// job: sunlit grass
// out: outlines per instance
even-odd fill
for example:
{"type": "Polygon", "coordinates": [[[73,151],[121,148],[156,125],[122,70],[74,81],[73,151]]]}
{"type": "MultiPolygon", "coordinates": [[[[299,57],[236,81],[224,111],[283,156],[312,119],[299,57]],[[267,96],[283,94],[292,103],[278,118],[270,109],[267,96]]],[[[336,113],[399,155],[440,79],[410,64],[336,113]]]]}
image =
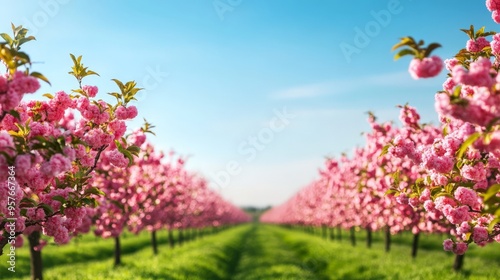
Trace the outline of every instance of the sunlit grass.
{"type": "MultiPolygon", "coordinates": [[[[365,246],[366,236],[363,231],[357,232],[357,246],[351,246],[347,232],[343,232],[342,240],[325,240],[320,236],[271,225],[248,224],[232,228],[185,243],[172,249],[168,245],[166,231],[158,232],[159,254],[154,257],[150,242],[150,234],[146,232],[138,235],[126,234],[122,239],[123,251],[122,266],[113,269],[113,239],[105,240],[88,235],[65,246],[47,246],[43,252],[45,279],[55,280],[104,279],[159,279],[220,280],[233,279],[238,280],[295,279],[299,280],[350,279],[499,279],[500,271],[500,244],[493,244],[484,248],[472,247],[466,256],[463,271],[458,273],[452,271],[453,255],[443,251],[441,243],[444,236],[421,236],[421,247],[415,260],[410,257],[412,234],[402,234],[394,236],[390,252],[384,252],[383,232],[373,233],[372,249],[365,246]]],[[[6,269],[0,273],[1,279],[6,275],[11,279],[29,279],[29,259],[27,247],[17,250],[18,255],[16,273],[10,273],[6,269]]]]}

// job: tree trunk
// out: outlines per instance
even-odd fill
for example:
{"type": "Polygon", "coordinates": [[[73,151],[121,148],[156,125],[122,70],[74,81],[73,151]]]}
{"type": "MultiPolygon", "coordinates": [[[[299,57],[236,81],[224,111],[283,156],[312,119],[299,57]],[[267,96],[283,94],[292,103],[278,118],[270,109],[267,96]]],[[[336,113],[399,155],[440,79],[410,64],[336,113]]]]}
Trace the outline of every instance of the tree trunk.
{"type": "Polygon", "coordinates": [[[121,252],[120,237],[118,236],[116,237],[115,238],[115,254],[114,267],[121,265],[121,252]]]}
{"type": "Polygon", "coordinates": [[[174,241],[172,229],[168,229],[168,238],[170,247],[173,248],[175,244],[174,241]]]}
{"type": "Polygon", "coordinates": [[[372,242],[372,231],[370,227],[367,227],[366,232],[367,230],[367,248],[371,248],[372,242]]]}
{"type": "Polygon", "coordinates": [[[391,227],[387,226],[385,232],[385,251],[388,252],[390,251],[391,241],[391,237],[390,228],[391,227]]]}
{"type": "Polygon", "coordinates": [[[322,225],[322,235],[323,239],[327,239],[327,229],[326,225],[322,225]]]}
{"type": "Polygon", "coordinates": [[[156,254],[157,256],[158,252],[157,237],[156,232],[154,229],[151,233],[152,242],[153,252],[155,256],[156,254]]]}
{"type": "Polygon", "coordinates": [[[412,250],[411,256],[414,258],[416,258],[417,254],[418,248],[419,237],[420,233],[415,233],[413,237],[412,250]]]}
{"type": "Polygon", "coordinates": [[[337,231],[338,235],[337,238],[340,242],[342,239],[342,230],[340,226],[337,226],[337,231]]]}
{"type": "Polygon", "coordinates": [[[30,254],[31,274],[32,280],[41,280],[43,279],[42,270],[43,266],[42,265],[42,259],[41,250],[36,251],[34,247],[39,246],[40,242],[40,232],[38,231],[33,231],[28,237],[30,248],[30,254]]]}
{"type": "Polygon", "coordinates": [[[356,246],[355,230],[354,226],[350,228],[350,237],[352,246],[356,246]]]}
{"type": "Polygon", "coordinates": [[[178,234],[178,243],[180,247],[184,241],[183,229],[180,228],[178,234]]]}
{"type": "Polygon", "coordinates": [[[463,266],[464,258],[465,255],[456,255],[455,260],[453,265],[453,269],[456,271],[460,271],[461,270],[463,266]]]}
{"type": "Polygon", "coordinates": [[[329,228],[329,233],[330,239],[332,242],[335,238],[334,231],[334,228],[332,227],[329,228]]]}

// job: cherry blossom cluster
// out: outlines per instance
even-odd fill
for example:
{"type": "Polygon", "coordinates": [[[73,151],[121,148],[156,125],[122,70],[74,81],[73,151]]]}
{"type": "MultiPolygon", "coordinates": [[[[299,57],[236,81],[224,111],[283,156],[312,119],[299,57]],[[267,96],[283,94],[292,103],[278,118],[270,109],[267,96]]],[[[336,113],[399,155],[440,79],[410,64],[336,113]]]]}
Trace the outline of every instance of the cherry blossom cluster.
{"type": "MultiPolygon", "coordinates": [[[[33,93],[40,88],[39,80],[49,82],[44,76],[36,72],[29,72],[31,64],[27,55],[20,52],[20,44],[35,38],[26,36],[27,29],[13,26],[14,38],[2,33],[7,42],[0,44],[1,50],[0,60],[7,66],[7,73],[0,76],[0,183],[0,250],[6,245],[8,217],[16,218],[16,246],[22,246],[22,235],[38,231],[49,237],[53,237],[54,242],[60,244],[67,243],[75,234],[90,227],[90,220],[85,218],[97,204],[97,200],[102,192],[94,183],[94,176],[99,163],[105,155],[116,166],[126,167],[130,163],[135,151],[134,145],[122,140],[127,127],[124,121],[137,117],[137,109],[127,103],[133,100],[136,92],[135,83],[129,82],[127,88],[120,81],[115,81],[121,91],[114,96],[118,99],[114,105],[97,98],[98,86],[82,85],[82,79],[90,75],[97,75],[81,64],[81,57],[71,56],[74,63],[71,74],[77,78],[79,88],[68,93],[60,90],[54,94],[45,94],[46,100],[21,101],[25,93],[33,93]],[[16,207],[12,216],[7,209],[7,167],[16,168],[16,207]],[[26,71],[19,71],[19,67],[26,67],[26,71]],[[125,110],[126,114],[116,113],[125,110]]],[[[41,249],[46,242],[42,240],[41,245],[36,249],[41,249]]]]}
{"type": "Polygon", "coordinates": [[[171,152],[167,158],[161,151],[155,150],[154,146],[147,142],[144,132],[139,130],[133,132],[128,139],[133,138],[133,143],[139,146],[141,150],[131,166],[127,168],[121,168],[112,163],[109,156],[104,156],[99,170],[103,170],[96,179],[104,194],[100,199],[99,207],[88,217],[94,221],[95,227],[94,234],[103,237],[118,237],[124,229],[137,233],[145,229],[149,231],[156,231],[162,229],[199,228],[246,222],[250,219],[243,211],[230,203],[225,201],[216,193],[208,188],[205,180],[197,175],[186,170],[184,159],[171,152]]]}
{"type": "MultiPolygon", "coordinates": [[[[430,56],[430,52],[441,45],[435,43],[423,48],[423,41],[416,42],[412,37],[404,37],[393,48],[407,47],[397,53],[396,58],[406,55],[413,55],[409,70],[412,77],[416,79],[434,77],[445,67],[449,73],[442,89],[435,97],[435,108],[441,123],[437,126],[419,124],[420,117],[416,109],[406,105],[401,107],[400,121],[404,124],[399,130],[388,124],[377,124],[371,117],[372,132],[368,134],[365,147],[356,149],[351,160],[344,156],[339,161],[328,159],[326,169],[320,172],[321,178],[312,183],[282,205],[272,209],[263,216],[261,220],[270,222],[307,224],[349,227],[354,226],[376,229],[383,225],[391,227],[392,232],[408,228],[415,232],[423,231],[449,233],[454,237],[444,241],[443,246],[446,251],[451,251],[458,255],[464,254],[472,242],[481,247],[495,241],[500,243],[500,59],[500,35],[493,32],[486,32],[484,27],[476,31],[472,25],[469,29],[462,29],[469,37],[464,47],[454,57],[444,61],[436,56],[430,56]]],[[[500,22],[499,10],[500,1],[488,0],[486,4],[496,23],[500,22]]]]}

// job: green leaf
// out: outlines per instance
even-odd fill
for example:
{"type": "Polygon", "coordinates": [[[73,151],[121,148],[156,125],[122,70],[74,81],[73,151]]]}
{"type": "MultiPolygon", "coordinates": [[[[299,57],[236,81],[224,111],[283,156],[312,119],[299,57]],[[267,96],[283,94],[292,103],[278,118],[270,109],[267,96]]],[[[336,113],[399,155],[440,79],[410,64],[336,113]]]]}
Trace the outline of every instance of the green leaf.
{"type": "Polygon", "coordinates": [[[500,208],[495,214],[496,218],[491,221],[488,227],[489,232],[493,231],[494,227],[498,224],[500,223],[500,208]]]}
{"type": "Polygon", "coordinates": [[[412,56],[416,55],[416,51],[411,49],[404,49],[398,52],[398,53],[394,55],[394,60],[397,60],[403,56],[408,55],[414,55],[412,56]]]}
{"type": "Polygon", "coordinates": [[[485,26],[482,27],[478,30],[476,32],[474,38],[482,37],[483,34],[485,30],[485,26]]]}
{"type": "Polygon", "coordinates": [[[54,213],[54,211],[50,205],[42,203],[38,205],[38,208],[42,208],[46,215],[50,215],[54,213]]]}
{"type": "Polygon", "coordinates": [[[45,82],[50,85],[51,85],[51,84],[47,78],[42,74],[38,72],[34,72],[30,73],[30,76],[32,76],[41,80],[45,82]]]}
{"type": "Polygon", "coordinates": [[[385,195],[392,195],[390,194],[394,195],[399,194],[399,191],[396,189],[391,189],[393,188],[389,189],[385,192],[385,195]]]}
{"type": "Polygon", "coordinates": [[[489,201],[491,198],[496,197],[496,196],[500,190],[500,184],[495,184],[489,187],[484,195],[484,199],[483,197],[485,203],[489,201]]]}
{"type": "Polygon", "coordinates": [[[410,36],[406,37],[401,38],[400,42],[394,45],[391,50],[393,51],[403,46],[416,46],[415,40],[410,36]]]}
{"type": "Polygon", "coordinates": [[[13,109],[9,111],[10,116],[11,115],[19,121],[21,121],[21,118],[19,112],[17,112],[17,111],[13,109]]]}
{"type": "Polygon", "coordinates": [[[128,147],[127,146],[127,150],[134,155],[138,155],[140,151],[140,148],[136,146],[133,145],[128,147]]]}
{"type": "Polygon", "coordinates": [[[388,144],[383,147],[381,152],[379,156],[377,157],[380,158],[388,153],[389,148],[393,145],[392,144],[388,144]]]}
{"type": "Polygon", "coordinates": [[[49,99],[53,99],[55,97],[53,95],[49,93],[45,93],[44,95],[43,93],[43,96],[49,98],[49,99]]]}
{"type": "Polygon", "coordinates": [[[58,195],[53,197],[52,196],[52,200],[54,200],[58,201],[62,204],[63,204],[67,201],[66,200],[63,196],[58,195]]]}
{"type": "Polygon", "coordinates": [[[5,40],[8,45],[12,46],[13,42],[13,40],[9,35],[5,33],[1,33],[0,36],[5,40]]]}
{"type": "Polygon", "coordinates": [[[476,132],[468,137],[462,144],[460,148],[457,152],[457,156],[456,157],[457,159],[461,159],[468,148],[471,145],[479,138],[481,134],[478,132],[476,132]]]}
{"type": "Polygon", "coordinates": [[[426,49],[424,55],[424,57],[429,57],[432,51],[440,47],[441,47],[441,45],[437,43],[431,43],[426,49]]]}
{"type": "Polygon", "coordinates": [[[34,36],[28,36],[30,37],[23,38],[19,40],[18,45],[20,46],[25,43],[33,40],[36,40],[34,36]]]}
{"type": "Polygon", "coordinates": [[[19,207],[24,208],[29,208],[33,207],[38,203],[35,200],[27,197],[25,197],[21,199],[19,207]]]}
{"type": "Polygon", "coordinates": [[[84,193],[87,194],[92,194],[101,196],[106,194],[98,188],[96,187],[91,187],[87,189],[86,189],[84,193]]]}
{"type": "Polygon", "coordinates": [[[94,208],[98,206],[98,203],[96,199],[92,198],[83,198],[82,201],[85,205],[88,205],[94,208]]]}

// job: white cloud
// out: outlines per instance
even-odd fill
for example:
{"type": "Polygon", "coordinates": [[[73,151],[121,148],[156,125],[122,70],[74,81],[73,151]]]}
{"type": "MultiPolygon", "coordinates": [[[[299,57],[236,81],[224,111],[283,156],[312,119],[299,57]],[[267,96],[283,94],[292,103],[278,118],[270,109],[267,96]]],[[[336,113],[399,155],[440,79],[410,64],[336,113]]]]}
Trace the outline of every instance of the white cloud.
{"type": "Polygon", "coordinates": [[[315,84],[312,84],[299,86],[286,89],[273,93],[272,97],[276,99],[288,99],[309,98],[314,97],[330,93],[334,90],[335,87],[329,83],[319,83],[315,84]]]}
{"type": "Polygon", "coordinates": [[[439,81],[435,79],[429,79],[416,81],[412,79],[406,71],[386,73],[348,79],[322,82],[295,86],[274,92],[270,95],[272,99],[289,99],[312,98],[324,95],[347,93],[355,90],[372,87],[399,87],[397,88],[440,86],[439,81]]]}

